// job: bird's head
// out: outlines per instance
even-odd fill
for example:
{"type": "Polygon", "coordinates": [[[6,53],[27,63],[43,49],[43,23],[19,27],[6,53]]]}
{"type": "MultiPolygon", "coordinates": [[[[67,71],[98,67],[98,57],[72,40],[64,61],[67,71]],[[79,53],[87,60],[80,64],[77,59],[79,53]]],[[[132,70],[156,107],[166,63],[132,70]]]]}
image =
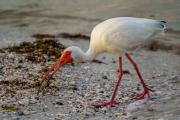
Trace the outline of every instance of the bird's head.
{"type": "Polygon", "coordinates": [[[84,54],[84,53],[80,48],[75,46],[73,46],[66,48],[62,53],[60,59],[67,61],[67,63],[72,62],[84,62],[83,58],[84,54]]]}
{"type": "Polygon", "coordinates": [[[83,52],[80,48],[73,46],[66,48],[61,54],[60,58],[59,58],[53,66],[49,69],[45,75],[45,78],[48,78],[52,76],[58,69],[66,64],[74,62],[83,62],[83,52]]]}

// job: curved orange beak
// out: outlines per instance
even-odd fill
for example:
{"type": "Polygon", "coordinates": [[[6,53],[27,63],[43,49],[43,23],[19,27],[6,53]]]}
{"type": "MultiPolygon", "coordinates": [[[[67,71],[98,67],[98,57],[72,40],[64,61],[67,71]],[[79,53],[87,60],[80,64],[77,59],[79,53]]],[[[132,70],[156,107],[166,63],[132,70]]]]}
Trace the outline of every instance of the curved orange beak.
{"type": "Polygon", "coordinates": [[[45,74],[45,75],[44,79],[48,79],[52,77],[58,70],[59,68],[68,63],[74,62],[73,61],[73,60],[71,56],[71,51],[66,51],[62,52],[62,55],[61,56],[56,62],[45,74]]]}
{"type": "Polygon", "coordinates": [[[60,67],[68,63],[69,63],[73,62],[73,58],[71,56],[71,51],[63,51],[61,56],[56,62],[45,74],[45,75],[42,80],[40,84],[39,89],[37,94],[39,94],[39,92],[47,86],[49,85],[49,81],[52,76],[57,72],[60,67]]]}

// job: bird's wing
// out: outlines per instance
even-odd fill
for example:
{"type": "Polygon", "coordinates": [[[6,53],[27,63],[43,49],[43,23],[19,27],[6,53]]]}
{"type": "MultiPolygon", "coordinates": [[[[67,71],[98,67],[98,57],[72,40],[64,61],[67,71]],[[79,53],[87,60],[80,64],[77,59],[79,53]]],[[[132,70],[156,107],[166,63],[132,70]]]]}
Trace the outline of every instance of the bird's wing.
{"type": "Polygon", "coordinates": [[[105,27],[109,29],[105,31],[104,32],[105,36],[105,40],[107,43],[108,44],[116,45],[117,47],[128,48],[128,46],[134,46],[142,42],[155,35],[161,31],[165,29],[165,24],[166,22],[161,20],[157,20],[138,18],[121,18],[115,20],[105,27]]]}
{"type": "Polygon", "coordinates": [[[121,20],[119,26],[116,26],[120,28],[115,28],[117,32],[120,31],[122,32],[120,33],[124,33],[127,37],[133,36],[132,37],[136,38],[141,37],[138,39],[146,39],[159,32],[165,29],[165,22],[160,20],[145,19],[141,18],[130,18],[132,19],[121,20]]]}

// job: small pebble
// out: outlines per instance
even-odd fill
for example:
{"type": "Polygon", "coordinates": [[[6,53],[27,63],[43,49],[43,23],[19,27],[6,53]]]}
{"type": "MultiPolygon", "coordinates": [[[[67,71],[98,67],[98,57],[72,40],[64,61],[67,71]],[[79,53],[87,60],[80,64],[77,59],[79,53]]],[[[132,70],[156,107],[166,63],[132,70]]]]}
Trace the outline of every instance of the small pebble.
{"type": "Polygon", "coordinates": [[[17,111],[17,114],[20,116],[25,115],[23,111],[19,110],[21,111],[17,111]]]}
{"type": "Polygon", "coordinates": [[[20,105],[25,105],[26,107],[29,103],[29,99],[30,98],[26,97],[21,100],[19,102],[20,105]]]}
{"type": "Polygon", "coordinates": [[[49,107],[48,109],[48,106],[45,105],[43,109],[44,112],[48,111],[49,107]]]}
{"type": "Polygon", "coordinates": [[[106,108],[108,107],[104,107],[100,109],[100,112],[106,113],[108,109],[106,108]]]}
{"type": "Polygon", "coordinates": [[[108,77],[104,75],[104,76],[101,77],[104,79],[108,79],[108,77]]]}
{"type": "Polygon", "coordinates": [[[101,58],[104,60],[107,58],[104,56],[101,58]]]}
{"type": "Polygon", "coordinates": [[[58,105],[64,105],[62,102],[58,101],[55,103],[58,105]]]}
{"type": "Polygon", "coordinates": [[[14,120],[20,120],[22,119],[18,117],[14,120]]]}

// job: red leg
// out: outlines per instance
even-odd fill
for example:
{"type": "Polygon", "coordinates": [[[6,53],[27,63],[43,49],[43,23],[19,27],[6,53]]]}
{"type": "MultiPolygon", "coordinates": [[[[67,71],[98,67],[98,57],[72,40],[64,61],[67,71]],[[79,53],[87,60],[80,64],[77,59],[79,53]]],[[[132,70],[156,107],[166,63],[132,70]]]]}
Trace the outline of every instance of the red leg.
{"type": "Polygon", "coordinates": [[[148,87],[145,83],[142,77],[138,67],[137,65],[133,60],[128,53],[125,53],[125,54],[127,58],[131,63],[136,71],[139,78],[144,89],[144,91],[142,93],[135,97],[135,99],[140,100],[140,99],[144,99],[145,95],[149,95],[147,96],[150,97],[149,92],[149,91],[153,92],[153,90],[149,88],[148,87]]]}
{"type": "Polygon", "coordinates": [[[122,68],[122,59],[123,58],[119,57],[119,66],[118,79],[116,83],[115,88],[113,91],[112,96],[109,102],[100,102],[94,105],[97,106],[113,106],[114,104],[118,104],[115,100],[116,95],[118,90],[119,85],[123,75],[122,68]]]}

